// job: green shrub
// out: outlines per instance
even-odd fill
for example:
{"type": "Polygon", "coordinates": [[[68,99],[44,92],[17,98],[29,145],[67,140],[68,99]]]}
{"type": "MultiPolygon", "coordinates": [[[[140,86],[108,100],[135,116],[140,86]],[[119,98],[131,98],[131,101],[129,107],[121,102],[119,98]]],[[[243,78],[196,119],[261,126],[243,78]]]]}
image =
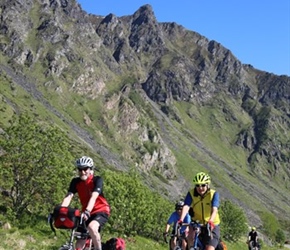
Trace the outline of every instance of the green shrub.
{"type": "Polygon", "coordinates": [[[156,240],[160,238],[160,234],[163,230],[169,215],[172,211],[173,205],[169,202],[143,184],[138,174],[130,172],[131,173],[115,172],[106,170],[103,174],[105,182],[105,186],[104,188],[105,194],[111,206],[111,216],[107,227],[110,232],[116,232],[130,236],[138,235],[151,238],[156,240]]]}
{"type": "Polygon", "coordinates": [[[231,201],[227,200],[223,202],[222,201],[220,208],[219,207],[219,212],[221,216],[221,234],[224,239],[235,242],[239,240],[247,231],[248,230],[246,217],[242,209],[235,205],[231,202],[231,201]]]}

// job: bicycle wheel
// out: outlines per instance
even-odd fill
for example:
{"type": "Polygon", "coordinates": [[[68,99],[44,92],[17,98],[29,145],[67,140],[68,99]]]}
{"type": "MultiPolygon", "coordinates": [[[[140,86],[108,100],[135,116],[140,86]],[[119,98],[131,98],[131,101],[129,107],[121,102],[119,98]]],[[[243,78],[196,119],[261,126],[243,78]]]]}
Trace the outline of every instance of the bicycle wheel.
{"type": "Polygon", "coordinates": [[[169,250],[173,250],[171,247],[171,240],[173,239],[170,239],[168,243],[169,250]]]}
{"type": "Polygon", "coordinates": [[[253,243],[251,241],[249,244],[249,249],[251,250],[255,249],[253,247],[253,243]]]}
{"type": "Polygon", "coordinates": [[[94,247],[91,239],[88,239],[86,242],[84,249],[85,250],[94,250],[94,247]]]}

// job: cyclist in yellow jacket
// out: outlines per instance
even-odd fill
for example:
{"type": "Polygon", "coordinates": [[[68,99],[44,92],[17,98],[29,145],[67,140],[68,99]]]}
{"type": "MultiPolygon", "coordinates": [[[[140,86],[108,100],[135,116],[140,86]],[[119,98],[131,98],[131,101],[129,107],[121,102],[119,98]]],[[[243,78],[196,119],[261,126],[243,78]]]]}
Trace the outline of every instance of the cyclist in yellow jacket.
{"type": "MultiPolygon", "coordinates": [[[[214,190],[210,188],[210,184],[211,180],[209,175],[203,172],[199,172],[201,173],[197,173],[193,180],[195,186],[193,189],[189,190],[186,196],[181,216],[179,222],[181,224],[186,214],[189,212],[193,221],[197,221],[204,225],[208,224],[212,233],[210,237],[206,231],[206,228],[202,228],[201,232],[202,234],[202,242],[205,246],[205,250],[215,250],[219,242],[220,236],[220,220],[218,212],[219,202],[219,193],[214,190]]],[[[193,247],[194,234],[195,232],[192,227],[189,227],[188,242],[189,250],[195,249],[193,247]]]]}

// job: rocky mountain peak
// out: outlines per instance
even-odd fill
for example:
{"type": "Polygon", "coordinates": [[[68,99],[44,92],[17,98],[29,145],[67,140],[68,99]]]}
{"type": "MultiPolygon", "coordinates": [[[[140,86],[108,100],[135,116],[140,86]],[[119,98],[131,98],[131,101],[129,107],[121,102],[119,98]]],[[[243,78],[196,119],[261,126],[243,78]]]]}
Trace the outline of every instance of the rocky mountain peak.
{"type": "Polygon", "coordinates": [[[141,26],[142,25],[156,25],[157,23],[157,21],[155,15],[151,6],[152,5],[147,4],[142,6],[132,15],[134,22],[133,20],[133,25],[141,26]]]}
{"type": "MultiPolygon", "coordinates": [[[[26,101],[35,98],[39,104],[78,135],[105,161],[120,169],[125,165],[133,166],[159,181],[159,185],[175,198],[187,188],[186,182],[196,171],[201,169],[215,175],[220,180],[215,183],[218,189],[227,190],[225,195],[245,206],[243,197],[237,197],[237,193],[247,196],[249,186],[258,206],[259,202],[269,208],[275,207],[277,215],[284,209],[290,215],[288,198],[290,173],[288,165],[290,160],[288,151],[290,138],[288,131],[290,126],[289,110],[290,80],[289,76],[277,76],[241,63],[230,50],[220,44],[175,23],[158,23],[151,5],[144,5],[131,15],[119,17],[111,13],[104,17],[85,13],[75,0],[7,0],[0,3],[0,24],[1,72],[8,80],[5,84],[22,86],[26,94],[26,101]],[[127,164],[122,161],[111,152],[117,152],[127,164]],[[277,204],[273,204],[272,197],[278,199],[277,204]],[[106,146],[106,150],[96,142],[106,146]],[[283,192],[277,191],[278,186],[283,192]]],[[[20,110],[28,105],[22,103],[16,91],[2,98],[9,100],[6,108],[20,110]],[[17,96],[11,101],[13,95],[17,96]]],[[[41,113],[32,102],[33,111],[40,117],[41,113]]]]}
{"type": "Polygon", "coordinates": [[[160,49],[164,44],[162,32],[153,11],[151,5],[144,5],[137,11],[133,14],[130,26],[129,45],[138,53],[148,53],[157,52],[161,54],[160,49]]]}

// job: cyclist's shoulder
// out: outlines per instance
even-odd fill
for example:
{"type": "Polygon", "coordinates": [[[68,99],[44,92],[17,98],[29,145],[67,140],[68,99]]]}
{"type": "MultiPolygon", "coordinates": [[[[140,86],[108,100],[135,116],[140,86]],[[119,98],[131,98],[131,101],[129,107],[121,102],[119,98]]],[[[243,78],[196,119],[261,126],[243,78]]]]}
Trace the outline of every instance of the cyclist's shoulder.
{"type": "Polygon", "coordinates": [[[179,219],[179,215],[175,212],[172,212],[169,217],[168,220],[169,224],[170,224],[177,221],[179,219]]]}
{"type": "Polygon", "coordinates": [[[102,187],[104,183],[103,178],[101,176],[95,175],[94,175],[92,179],[93,184],[94,182],[95,187],[102,187]]]}
{"type": "Polygon", "coordinates": [[[75,177],[71,179],[71,184],[76,184],[80,182],[81,182],[81,181],[80,177],[75,177]]]}
{"type": "Polygon", "coordinates": [[[179,216],[177,212],[175,211],[173,212],[172,212],[170,217],[174,218],[175,220],[175,218],[179,219],[179,216]]]}
{"type": "Polygon", "coordinates": [[[210,188],[210,191],[209,189],[210,193],[215,194],[219,194],[219,192],[217,190],[210,188]]]}
{"type": "Polygon", "coordinates": [[[197,193],[195,188],[193,188],[189,190],[187,194],[187,197],[194,198],[192,197],[198,196],[198,193],[197,193]]]}
{"type": "Polygon", "coordinates": [[[210,192],[209,193],[213,200],[214,199],[219,199],[219,192],[214,189],[210,189],[210,192]]]}

